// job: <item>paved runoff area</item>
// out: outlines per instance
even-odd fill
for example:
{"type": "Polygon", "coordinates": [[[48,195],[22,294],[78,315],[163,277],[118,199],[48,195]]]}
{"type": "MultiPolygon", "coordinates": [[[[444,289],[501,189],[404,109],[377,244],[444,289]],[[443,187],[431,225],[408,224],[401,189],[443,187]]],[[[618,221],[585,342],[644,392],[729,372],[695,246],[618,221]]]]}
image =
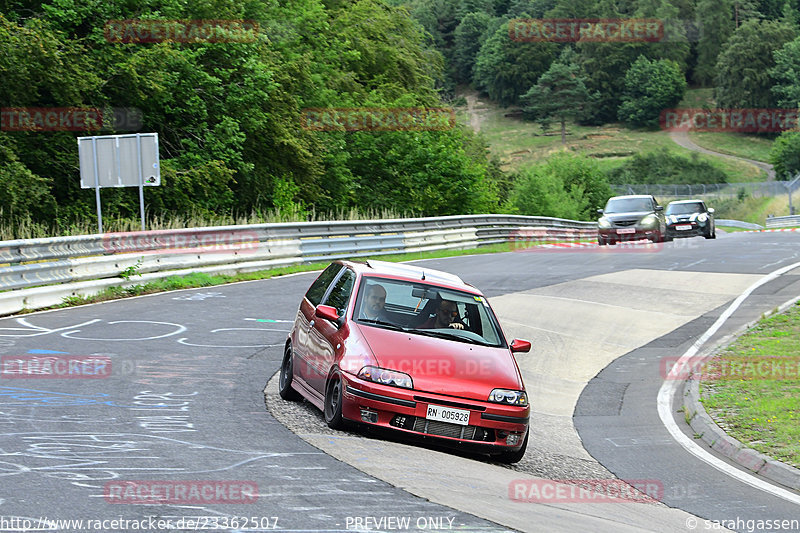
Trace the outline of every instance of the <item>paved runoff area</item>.
{"type": "MultiPolygon", "coordinates": [[[[733,299],[761,276],[757,275],[635,269],[590,277],[495,297],[490,300],[509,338],[526,338],[534,343],[530,353],[517,355],[532,407],[530,440],[525,458],[511,468],[425,447],[351,433],[329,431],[316,410],[306,404],[290,404],[277,397],[277,374],[266,388],[267,404],[273,414],[305,440],[327,453],[393,485],[434,502],[462,510],[515,529],[529,530],[536,522],[558,530],[556,518],[571,515],[566,530],[663,531],[685,531],[693,516],[645,497],[621,498],[618,502],[594,505],[568,485],[554,485],[550,480],[614,480],[614,476],[592,458],[584,448],[573,425],[572,416],[582,390],[590,380],[615,359],[678,328],[733,299]],[[424,472],[417,469],[420,464],[426,465],[424,472]]],[[[648,495],[648,487],[635,487],[648,495]]]]}

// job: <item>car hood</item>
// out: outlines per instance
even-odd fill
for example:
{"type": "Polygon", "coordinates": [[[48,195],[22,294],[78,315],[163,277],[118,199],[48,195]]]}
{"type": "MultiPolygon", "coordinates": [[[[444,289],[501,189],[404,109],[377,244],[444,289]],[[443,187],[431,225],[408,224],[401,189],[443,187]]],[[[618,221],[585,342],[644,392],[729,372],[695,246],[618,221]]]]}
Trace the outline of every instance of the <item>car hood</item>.
{"type": "Polygon", "coordinates": [[[405,372],[411,376],[415,390],[477,400],[486,401],[492,390],[498,388],[522,390],[523,386],[515,361],[508,348],[496,348],[368,326],[356,325],[371,350],[374,358],[380,367],[405,372]]]}
{"type": "Polygon", "coordinates": [[[613,221],[620,220],[640,219],[646,216],[654,213],[651,211],[643,211],[641,212],[635,212],[615,213],[603,214],[604,217],[613,221]]]}

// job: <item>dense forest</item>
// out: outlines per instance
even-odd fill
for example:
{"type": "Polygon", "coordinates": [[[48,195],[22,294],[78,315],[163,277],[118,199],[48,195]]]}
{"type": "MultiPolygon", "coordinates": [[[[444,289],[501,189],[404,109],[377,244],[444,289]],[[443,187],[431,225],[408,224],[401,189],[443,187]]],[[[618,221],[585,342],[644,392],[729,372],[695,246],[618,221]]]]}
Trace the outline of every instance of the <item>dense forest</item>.
{"type": "MultiPolygon", "coordinates": [[[[678,105],[687,86],[713,87],[718,108],[794,108],[800,105],[800,14],[796,0],[227,0],[51,0],[45,1],[0,0],[0,103],[6,114],[0,133],[0,223],[23,219],[55,231],[96,216],[94,191],[79,188],[76,136],[123,133],[125,124],[105,122],[101,131],[22,131],[9,126],[9,108],[82,108],[138,111],[136,131],[159,133],[162,185],[145,190],[149,215],[238,215],[271,211],[334,212],[349,209],[435,215],[502,211],[589,219],[608,193],[608,176],[587,158],[562,154],[518,174],[503,172],[481,137],[466,127],[402,129],[398,131],[349,131],[346,127],[317,130],[305,126],[305,110],[332,108],[439,108],[453,105],[458,86],[472,86],[497,104],[518,106],[529,120],[591,124],[620,123],[637,128],[657,128],[660,111],[678,105]],[[528,19],[658,19],[664,31],[658,41],[535,41],[515,37],[515,23],[528,19]],[[246,21],[254,30],[250,39],[153,39],[148,43],[109,38],[109,22],[131,20],[246,21]]],[[[103,189],[103,207],[108,216],[138,217],[138,196],[134,190],[103,189]]],[[[800,133],[784,132],[775,143],[776,162],[782,172],[800,169],[800,133]]],[[[617,175],[631,176],[661,156],[634,158],[617,175]]],[[[685,160],[692,176],[708,175],[697,161],[685,160]]]]}

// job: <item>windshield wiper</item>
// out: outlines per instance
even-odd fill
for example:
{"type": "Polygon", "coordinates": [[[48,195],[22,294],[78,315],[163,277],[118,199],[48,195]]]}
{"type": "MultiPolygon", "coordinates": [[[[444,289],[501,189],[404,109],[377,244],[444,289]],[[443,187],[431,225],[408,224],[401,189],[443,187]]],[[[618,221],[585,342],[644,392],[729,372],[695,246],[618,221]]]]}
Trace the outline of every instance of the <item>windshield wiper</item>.
{"type": "Polygon", "coordinates": [[[393,323],[382,320],[376,319],[361,318],[357,321],[361,323],[373,324],[377,326],[383,327],[387,329],[391,329],[399,331],[409,331],[403,327],[393,323]]]}
{"type": "MultiPolygon", "coordinates": [[[[426,329],[413,329],[413,333],[439,338],[462,341],[485,346],[490,346],[492,345],[472,338],[450,333],[450,331],[434,331],[426,329]]],[[[451,331],[455,332],[460,330],[452,329],[451,331]]]]}

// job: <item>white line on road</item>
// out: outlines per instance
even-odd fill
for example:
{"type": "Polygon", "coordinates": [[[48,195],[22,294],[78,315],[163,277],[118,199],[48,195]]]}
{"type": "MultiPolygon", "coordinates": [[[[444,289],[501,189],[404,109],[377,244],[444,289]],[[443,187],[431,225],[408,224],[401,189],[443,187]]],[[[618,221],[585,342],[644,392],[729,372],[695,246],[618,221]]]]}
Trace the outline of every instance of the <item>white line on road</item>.
{"type": "MultiPolygon", "coordinates": [[[[659,390],[657,403],[658,407],[658,412],[663,424],[677,442],[685,449],[696,457],[729,476],[737,479],[753,487],[793,503],[800,505],[800,495],[790,491],[783,489],[732,466],[716,457],[700,446],[681,431],[672,415],[672,405],[677,388],[684,381],[674,380],[666,380],[659,390]]],[[[702,345],[710,339],[724,323],[757,288],[793,269],[800,267],[800,263],[795,263],[768,274],[753,284],[733,302],[717,320],[681,357],[677,363],[678,368],[690,368],[690,361],[698,352],[702,345]]]]}

